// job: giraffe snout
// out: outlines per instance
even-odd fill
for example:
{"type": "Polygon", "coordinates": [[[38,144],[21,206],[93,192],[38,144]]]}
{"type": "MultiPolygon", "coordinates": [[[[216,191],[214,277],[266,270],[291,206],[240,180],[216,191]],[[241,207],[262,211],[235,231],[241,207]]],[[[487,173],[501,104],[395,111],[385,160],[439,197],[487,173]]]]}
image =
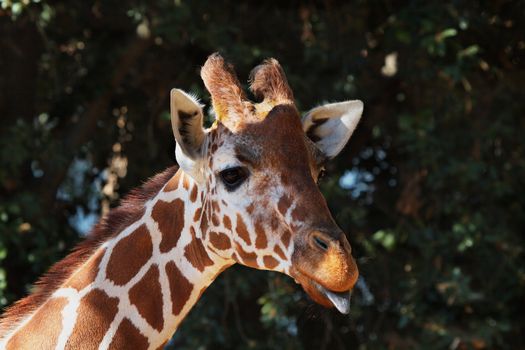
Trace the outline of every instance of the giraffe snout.
{"type": "Polygon", "coordinates": [[[332,230],[314,229],[297,241],[297,249],[292,258],[295,267],[301,274],[306,276],[327,289],[336,292],[342,292],[350,290],[354,287],[358,277],[358,269],[355,261],[351,253],[351,247],[344,233],[340,229],[332,230]]]}

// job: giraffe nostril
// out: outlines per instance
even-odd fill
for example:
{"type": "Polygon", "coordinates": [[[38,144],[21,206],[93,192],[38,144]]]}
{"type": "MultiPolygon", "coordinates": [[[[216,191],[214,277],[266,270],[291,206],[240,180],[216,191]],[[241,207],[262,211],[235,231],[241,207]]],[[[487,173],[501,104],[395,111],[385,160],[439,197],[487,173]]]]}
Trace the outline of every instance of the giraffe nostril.
{"type": "Polygon", "coordinates": [[[326,251],[328,248],[328,244],[327,242],[316,235],[315,236],[314,234],[313,239],[316,245],[324,251],[326,251]]]}

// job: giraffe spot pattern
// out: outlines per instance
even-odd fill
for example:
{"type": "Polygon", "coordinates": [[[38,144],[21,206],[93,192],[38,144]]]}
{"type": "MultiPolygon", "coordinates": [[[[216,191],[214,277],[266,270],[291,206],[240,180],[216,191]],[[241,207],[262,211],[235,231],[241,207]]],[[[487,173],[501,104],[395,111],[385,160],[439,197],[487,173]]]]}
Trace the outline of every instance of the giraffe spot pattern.
{"type": "Polygon", "coordinates": [[[217,201],[213,200],[212,202],[212,206],[214,213],[220,213],[220,207],[217,201]]]}
{"type": "Polygon", "coordinates": [[[214,226],[218,226],[220,225],[220,221],[218,215],[217,217],[216,213],[213,213],[212,216],[212,222],[214,226]]]}
{"type": "Polygon", "coordinates": [[[273,257],[269,255],[267,255],[263,257],[263,260],[265,267],[271,270],[278,266],[279,262],[273,257]]]}
{"type": "Polygon", "coordinates": [[[185,190],[189,190],[190,183],[187,175],[183,174],[182,177],[183,175],[182,181],[183,187],[185,190]]]}
{"type": "Polygon", "coordinates": [[[84,296],[77,311],[78,315],[72,334],[66,345],[66,349],[97,349],[105,334],[109,328],[118,310],[118,298],[109,297],[104,291],[98,289],[94,289],[84,296]]]}
{"type": "Polygon", "coordinates": [[[160,332],[163,328],[164,322],[162,311],[163,310],[162,293],[159,278],[159,270],[157,265],[152,265],[148,271],[139,282],[138,282],[130,289],[129,296],[130,302],[136,306],[141,316],[154,328],[160,332]]]}
{"type": "Polygon", "coordinates": [[[195,234],[195,230],[191,226],[192,239],[189,244],[185,247],[184,251],[184,255],[190,264],[194,267],[201,272],[208,266],[213,265],[213,262],[210,258],[200,239],[196,238],[195,234]]]}
{"type": "Polygon", "coordinates": [[[28,323],[21,329],[14,334],[8,342],[5,349],[8,350],[23,350],[48,349],[54,349],[57,343],[62,327],[62,318],[61,314],[62,310],[67,304],[66,298],[54,298],[48,300],[34,315],[28,323]]]}
{"type": "Polygon", "coordinates": [[[257,255],[253,252],[247,252],[243,249],[241,245],[237,244],[236,243],[236,248],[239,258],[240,256],[241,261],[237,260],[247,266],[257,268],[259,267],[257,263],[257,255]]]}
{"type": "Polygon", "coordinates": [[[279,245],[276,245],[274,248],[274,252],[284,261],[288,260],[287,259],[285,254],[282,250],[279,245]]]}
{"type": "Polygon", "coordinates": [[[290,242],[291,236],[291,232],[289,230],[285,230],[281,237],[281,239],[285,247],[288,247],[290,242]]]}
{"type": "Polygon", "coordinates": [[[279,225],[279,221],[277,217],[273,216],[272,216],[270,220],[270,226],[273,231],[276,231],[278,229],[279,225]]]}
{"type": "Polygon", "coordinates": [[[178,187],[180,175],[179,171],[178,173],[177,171],[176,175],[171,178],[166,184],[164,188],[164,192],[168,192],[176,190],[178,187]]]}
{"type": "Polygon", "coordinates": [[[200,225],[200,229],[204,237],[208,230],[208,220],[206,215],[203,215],[201,219],[200,225]]]}
{"type": "Polygon", "coordinates": [[[194,222],[198,222],[200,219],[202,211],[201,207],[197,208],[194,214],[193,220],[194,222]]]}
{"type": "Polygon", "coordinates": [[[216,255],[219,255],[220,256],[219,252],[212,246],[210,246],[212,245],[208,246],[208,249],[213,253],[216,255]]]}
{"type": "Polygon", "coordinates": [[[249,234],[249,233],[243,220],[240,214],[238,212],[237,216],[237,220],[236,231],[240,238],[244,240],[246,244],[251,245],[251,240],[249,234]]]}
{"type": "Polygon", "coordinates": [[[258,249],[263,249],[267,247],[267,237],[261,222],[257,220],[254,225],[255,227],[256,238],[255,247],[258,249]]]}
{"type": "Polygon", "coordinates": [[[291,200],[288,195],[285,194],[279,199],[278,204],[278,209],[280,213],[284,216],[285,216],[288,209],[291,205],[291,200]]]}
{"type": "Polygon", "coordinates": [[[292,212],[292,218],[294,221],[298,221],[303,222],[305,219],[307,215],[307,214],[306,210],[302,207],[296,207],[292,212]]]}
{"type": "Polygon", "coordinates": [[[191,202],[195,202],[197,198],[198,191],[197,186],[198,185],[194,184],[192,190],[190,194],[190,198],[191,202]]]}
{"type": "Polygon", "coordinates": [[[232,228],[231,219],[228,217],[230,216],[224,215],[223,220],[223,224],[226,229],[231,230],[232,228]]]}
{"type": "Polygon", "coordinates": [[[75,272],[71,278],[63,286],[73,288],[79,291],[83,289],[94,281],[99,271],[99,266],[103,256],[104,256],[105,249],[99,249],[86,263],[85,265],[81,267],[79,271],[75,272]]]}
{"type": "Polygon", "coordinates": [[[123,285],[127,283],[151,257],[153,248],[149,232],[144,223],[133,232],[119,241],[113,249],[106,270],[107,279],[108,278],[118,285],[123,285]]]}
{"type": "Polygon", "coordinates": [[[214,231],[210,232],[210,243],[216,248],[221,250],[225,250],[231,248],[231,242],[229,238],[226,234],[218,232],[212,232],[214,231]]]}
{"type": "Polygon", "coordinates": [[[138,330],[128,318],[124,318],[121,322],[117,329],[115,334],[109,347],[111,349],[119,350],[132,349],[137,350],[148,349],[149,345],[148,339],[138,330]]]}
{"type": "Polygon", "coordinates": [[[166,265],[165,269],[168,277],[172,303],[172,312],[175,316],[179,315],[190,296],[193,288],[193,285],[184,277],[179,269],[173,261],[169,261],[166,265]]]}
{"type": "Polygon", "coordinates": [[[180,237],[184,224],[184,202],[178,198],[170,202],[160,200],[156,203],[152,211],[152,217],[157,223],[160,231],[162,235],[162,239],[159,247],[161,252],[165,253],[175,247],[180,237]]]}

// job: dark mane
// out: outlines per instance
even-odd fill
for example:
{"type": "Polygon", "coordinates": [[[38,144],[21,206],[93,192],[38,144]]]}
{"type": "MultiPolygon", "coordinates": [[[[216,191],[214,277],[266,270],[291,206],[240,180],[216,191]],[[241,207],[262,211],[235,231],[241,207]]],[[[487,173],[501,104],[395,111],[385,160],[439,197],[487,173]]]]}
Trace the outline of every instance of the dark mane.
{"type": "Polygon", "coordinates": [[[155,196],[174,174],[179,169],[176,165],[151,178],[141,186],[132,190],[121,202],[120,206],[110,211],[108,215],[100,220],[94,227],[85,240],[81,242],[63,259],[52,266],[34,285],[33,292],[6,309],[0,320],[0,339],[2,338],[29,314],[33,312],[45,302],[56,289],[62,285],[73,272],[85,262],[102,243],[118,233],[127,226],[138,219],[143,215],[145,202],[155,196]]]}

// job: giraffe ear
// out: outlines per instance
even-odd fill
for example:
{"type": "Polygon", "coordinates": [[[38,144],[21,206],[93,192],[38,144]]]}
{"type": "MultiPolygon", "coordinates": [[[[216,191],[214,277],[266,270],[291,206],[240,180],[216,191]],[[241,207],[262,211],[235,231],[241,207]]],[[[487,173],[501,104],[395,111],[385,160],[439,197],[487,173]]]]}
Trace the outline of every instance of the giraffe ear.
{"type": "Polygon", "coordinates": [[[302,119],[303,129],[306,134],[328,158],[334,158],[345,146],[356,127],[361,117],[363,110],[363,103],[358,100],[326,104],[315,108],[306,113],[302,119]]]}
{"type": "Polygon", "coordinates": [[[171,121],[173,132],[176,142],[176,158],[179,165],[186,173],[193,174],[197,170],[196,164],[202,157],[202,147],[205,137],[205,133],[203,127],[203,116],[202,107],[195,98],[179,89],[172,89],[170,95],[171,121]]]}

